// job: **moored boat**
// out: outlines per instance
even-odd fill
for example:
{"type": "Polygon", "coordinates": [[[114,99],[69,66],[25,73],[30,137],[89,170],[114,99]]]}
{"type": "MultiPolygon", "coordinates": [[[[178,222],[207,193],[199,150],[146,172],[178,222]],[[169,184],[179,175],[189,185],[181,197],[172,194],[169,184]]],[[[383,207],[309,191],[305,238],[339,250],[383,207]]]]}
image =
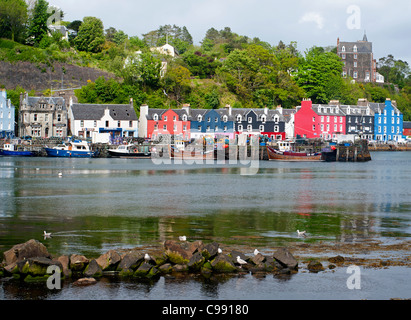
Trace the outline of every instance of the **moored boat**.
{"type": "Polygon", "coordinates": [[[96,155],[96,152],[91,150],[89,144],[85,141],[77,140],[73,140],[75,141],[70,141],[66,143],[61,144],[51,148],[45,147],[46,152],[48,157],[63,157],[84,158],[90,158],[96,155]]]}
{"type": "Polygon", "coordinates": [[[36,156],[36,152],[28,150],[23,146],[18,145],[10,143],[6,143],[8,144],[4,144],[3,148],[0,148],[0,156],[25,156],[27,157],[36,156]]]}
{"type": "Polygon", "coordinates": [[[267,146],[267,152],[269,160],[288,161],[323,161],[321,152],[313,153],[303,152],[287,151],[283,151],[277,150],[271,147],[267,146]]]}
{"type": "Polygon", "coordinates": [[[127,145],[120,145],[116,148],[112,148],[108,150],[109,155],[113,157],[120,157],[141,158],[150,158],[151,156],[151,150],[150,146],[144,145],[125,144],[127,145]]]}
{"type": "Polygon", "coordinates": [[[214,149],[210,150],[204,150],[193,148],[184,149],[184,150],[172,146],[171,149],[171,158],[177,159],[194,160],[214,160],[215,158],[215,153],[214,149]]]}

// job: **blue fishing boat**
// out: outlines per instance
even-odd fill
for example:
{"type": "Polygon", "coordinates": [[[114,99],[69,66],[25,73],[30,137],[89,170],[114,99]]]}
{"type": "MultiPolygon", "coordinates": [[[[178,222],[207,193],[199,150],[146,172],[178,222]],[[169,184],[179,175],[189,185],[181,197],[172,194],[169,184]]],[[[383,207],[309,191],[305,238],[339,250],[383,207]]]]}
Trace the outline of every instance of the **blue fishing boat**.
{"type": "Polygon", "coordinates": [[[45,150],[48,157],[63,157],[84,158],[91,158],[97,154],[91,150],[89,144],[85,141],[77,140],[66,142],[51,148],[46,147],[45,150]]]}
{"type": "Polygon", "coordinates": [[[3,148],[0,148],[0,156],[36,156],[36,152],[28,150],[23,146],[17,145],[10,143],[8,144],[4,144],[3,148]]]}

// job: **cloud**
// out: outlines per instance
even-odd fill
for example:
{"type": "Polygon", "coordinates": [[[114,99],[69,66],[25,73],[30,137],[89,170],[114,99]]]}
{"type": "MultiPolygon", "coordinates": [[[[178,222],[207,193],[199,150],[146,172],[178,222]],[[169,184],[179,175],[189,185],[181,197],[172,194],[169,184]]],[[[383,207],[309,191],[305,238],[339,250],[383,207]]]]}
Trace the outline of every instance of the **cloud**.
{"type": "Polygon", "coordinates": [[[309,13],[305,13],[300,19],[299,22],[300,24],[308,22],[313,22],[317,24],[317,28],[319,29],[323,29],[324,25],[324,19],[320,13],[314,12],[307,12],[309,13]]]}

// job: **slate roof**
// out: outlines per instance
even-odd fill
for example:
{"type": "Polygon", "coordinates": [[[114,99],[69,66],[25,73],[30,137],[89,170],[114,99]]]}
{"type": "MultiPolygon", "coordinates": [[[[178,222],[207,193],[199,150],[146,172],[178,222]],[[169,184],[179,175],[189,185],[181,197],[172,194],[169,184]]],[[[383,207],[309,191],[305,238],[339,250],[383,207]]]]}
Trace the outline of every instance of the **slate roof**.
{"type": "Polygon", "coordinates": [[[27,96],[25,100],[27,105],[33,107],[37,105],[39,103],[45,103],[55,105],[60,105],[64,107],[65,107],[65,99],[61,97],[35,97],[27,96]]]}
{"type": "Polygon", "coordinates": [[[133,107],[129,104],[108,104],[104,105],[100,104],[73,104],[71,107],[74,119],[79,120],[100,120],[104,115],[106,109],[110,109],[110,116],[115,120],[123,120],[133,121],[138,120],[137,116],[133,107]]]}

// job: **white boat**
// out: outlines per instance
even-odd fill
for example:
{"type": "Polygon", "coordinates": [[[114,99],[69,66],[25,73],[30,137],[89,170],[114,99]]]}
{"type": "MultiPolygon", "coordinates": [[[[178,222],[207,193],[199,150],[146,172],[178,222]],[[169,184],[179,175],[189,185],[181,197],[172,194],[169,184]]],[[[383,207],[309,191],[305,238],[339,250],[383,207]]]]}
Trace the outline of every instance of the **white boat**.
{"type": "Polygon", "coordinates": [[[151,146],[145,145],[126,144],[124,145],[120,145],[116,148],[112,148],[108,149],[108,152],[110,156],[115,157],[122,157],[143,158],[150,158],[151,156],[151,146]]]}

